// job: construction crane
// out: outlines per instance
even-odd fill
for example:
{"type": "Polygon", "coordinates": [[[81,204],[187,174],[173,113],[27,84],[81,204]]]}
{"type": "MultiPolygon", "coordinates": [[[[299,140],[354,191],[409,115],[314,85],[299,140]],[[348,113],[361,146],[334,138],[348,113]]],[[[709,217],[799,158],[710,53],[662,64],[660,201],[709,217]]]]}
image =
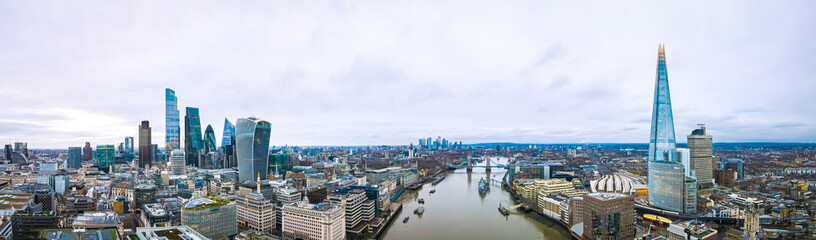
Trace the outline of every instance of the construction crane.
{"type": "MultiPolygon", "coordinates": [[[[122,184],[121,191],[121,196],[125,196],[125,188],[127,184],[127,180],[126,182],[122,184]]],[[[128,180],[131,180],[129,179],[132,173],[132,171],[134,168],[135,164],[131,164],[130,168],[128,172],[128,180]]]]}

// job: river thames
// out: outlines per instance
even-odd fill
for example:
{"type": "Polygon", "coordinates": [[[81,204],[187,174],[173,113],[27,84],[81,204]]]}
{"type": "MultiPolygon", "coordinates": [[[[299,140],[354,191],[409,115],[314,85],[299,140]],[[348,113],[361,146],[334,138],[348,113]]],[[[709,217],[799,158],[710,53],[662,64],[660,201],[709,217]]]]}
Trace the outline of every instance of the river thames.
{"type": "MultiPolygon", "coordinates": [[[[492,181],[490,191],[484,196],[479,195],[478,184],[480,179],[489,177],[496,180],[501,180],[507,170],[494,168],[488,177],[484,168],[474,168],[472,174],[463,169],[446,173],[446,179],[434,186],[428,183],[416,191],[405,190],[404,195],[399,202],[403,204],[403,210],[383,235],[381,239],[554,239],[570,239],[568,232],[555,221],[539,216],[532,212],[526,213],[520,209],[513,210],[508,216],[501,215],[497,208],[501,202],[504,207],[516,205],[511,195],[502,189],[498,182],[492,181]],[[425,212],[421,217],[412,212],[419,206],[424,206],[425,212]],[[417,203],[417,198],[424,198],[425,204],[417,203]],[[410,216],[408,223],[402,221],[405,216],[410,216]],[[429,193],[433,188],[437,191],[433,194],[429,193]],[[541,221],[536,219],[546,219],[541,221]]],[[[501,158],[500,162],[506,162],[506,158],[501,158]]]]}

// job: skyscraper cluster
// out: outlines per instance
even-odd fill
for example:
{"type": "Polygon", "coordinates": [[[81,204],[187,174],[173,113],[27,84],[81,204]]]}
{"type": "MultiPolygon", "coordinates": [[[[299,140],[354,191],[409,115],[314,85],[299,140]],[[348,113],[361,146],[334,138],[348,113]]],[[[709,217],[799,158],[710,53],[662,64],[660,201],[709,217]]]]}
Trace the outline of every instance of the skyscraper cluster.
{"type": "Polygon", "coordinates": [[[462,147],[462,142],[448,141],[450,140],[438,136],[435,140],[430,137],[423,139],[419,139],[418,147],[428,150],[434,150],[453,149],[462,147]]]}

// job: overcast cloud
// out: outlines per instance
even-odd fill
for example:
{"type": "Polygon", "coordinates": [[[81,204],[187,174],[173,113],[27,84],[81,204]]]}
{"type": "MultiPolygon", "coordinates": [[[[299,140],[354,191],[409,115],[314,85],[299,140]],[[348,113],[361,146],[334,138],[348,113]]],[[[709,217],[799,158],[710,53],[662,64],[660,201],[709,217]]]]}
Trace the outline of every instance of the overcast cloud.
{"type": "Polygon", "coordinates": [[[164,144],[164,88],[175,89],[183,119],[185,106],[200,107],[202,129],[211,123],[220,139],[225,116],[231,120],[252,115],[272,122],[272,145],[321,145],[407,144],[421,137],[440,136],[469,143],[502,141],[526,143],[648,142],[658,43],[666,43],[669,79],[678,141],[682,143],[697,123],[705,123],[716,141],[781,141],[814,142],[816,138],[816,46],[816,4],[812,1],[686,1],[674,3],[646,1],[625,5],[604,1],[581,4],[569,1],[167,1],[0,1],[0,136],[4,141],[25,141],[33,148],[79,146],[88,141],[95,144],[118,144],[126,136],[138,137],[137,127],[141,120],[150,120],[154,143],[164,144]]]}

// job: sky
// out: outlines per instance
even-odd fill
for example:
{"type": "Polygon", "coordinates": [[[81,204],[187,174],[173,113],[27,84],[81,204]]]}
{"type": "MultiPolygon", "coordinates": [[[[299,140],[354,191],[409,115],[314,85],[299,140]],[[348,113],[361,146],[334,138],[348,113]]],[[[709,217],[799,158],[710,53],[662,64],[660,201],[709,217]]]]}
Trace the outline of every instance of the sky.
{"type": "Polygon", "coordinates": [[[665,43],[677,141],[682,143],[698,123],[704,123],[716,142],[816,142],[816,46],[816,1],[626,1],[627,5],[605,1],[272,1],[116,1],[0,1],[0,140],[27,143],[30,149],[121,143],[127,135],[138,138],[138,123],[150,120],[153,144],[165,145],[165,88],[175,89],[182,118],[185,106],[199,107],[203,129],[212,124],[219,143],[225,117],[234,123],[240,117],[256,116],[272,123],[272,145],[347,145],[416,144],[419,138],[440,136],[465,143],[496,142],[537,143],[648,143],[658,44],[665,43]]]}

